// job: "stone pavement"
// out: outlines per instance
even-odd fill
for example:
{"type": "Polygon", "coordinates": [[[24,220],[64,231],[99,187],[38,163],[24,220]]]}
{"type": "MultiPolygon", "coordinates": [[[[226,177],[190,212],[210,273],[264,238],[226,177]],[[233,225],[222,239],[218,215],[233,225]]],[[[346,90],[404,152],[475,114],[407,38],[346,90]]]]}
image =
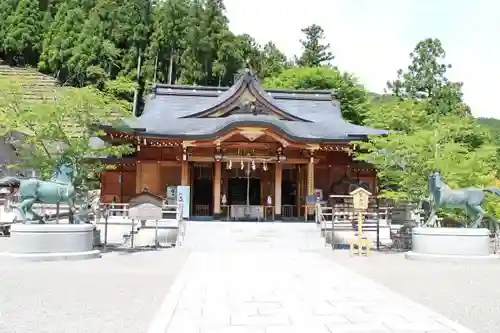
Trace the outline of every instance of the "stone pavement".
{"type": "Polygon", "coordinates": [[[149,333],[255,333],[298,332],[302,333],[357,332],[375,333],[380,332],[473,332],[395,293],[386,288],[351,271],[321,255],[324,250],[318,231],[314,225],[304,224],[249,224],[189,223],[185,244],[192,252],[149,329],[149,333]]]}

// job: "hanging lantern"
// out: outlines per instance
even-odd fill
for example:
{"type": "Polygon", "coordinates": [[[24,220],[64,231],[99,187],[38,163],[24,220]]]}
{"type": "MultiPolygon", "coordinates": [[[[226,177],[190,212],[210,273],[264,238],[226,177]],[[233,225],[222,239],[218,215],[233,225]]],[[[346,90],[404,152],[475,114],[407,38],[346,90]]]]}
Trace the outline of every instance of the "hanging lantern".
{"type": "Polygon", "coordinates": [[[253,171],[255,171],[256,167],[254,160],[252,160],[251,167],[253,171]]]}
{"type": "Polygon", "coordinates": [[[241,162],[240,169],[243,170],[244,168],[244,163],[242,159],[241,162]]]}

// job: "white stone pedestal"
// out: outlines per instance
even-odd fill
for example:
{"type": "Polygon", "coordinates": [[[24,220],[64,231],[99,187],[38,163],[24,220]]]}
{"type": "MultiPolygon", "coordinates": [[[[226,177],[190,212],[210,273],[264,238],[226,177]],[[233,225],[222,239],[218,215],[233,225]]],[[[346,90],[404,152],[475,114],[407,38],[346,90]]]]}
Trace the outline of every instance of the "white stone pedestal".
{"type": "Polygon", "coordinates": [[[431,261],[464,262],[495,262],[500,263],[498,256],[490,254],[490,247],[489,230],[481,228],[425,228],[420,227],[413,228],[412,241],[412,251],[406,252],[406,258],[413,260],[431,261]]]}
{"type": "Polygon", "coordinates": [[[9,250],[5,255],[15,258],[24,259],[32,261],[69,260],[76,260],[98,258],[101,256],[100,251],[93,249],[94,235],[94,226],[90,224],[13,224],[11,227],[9,250]]]}

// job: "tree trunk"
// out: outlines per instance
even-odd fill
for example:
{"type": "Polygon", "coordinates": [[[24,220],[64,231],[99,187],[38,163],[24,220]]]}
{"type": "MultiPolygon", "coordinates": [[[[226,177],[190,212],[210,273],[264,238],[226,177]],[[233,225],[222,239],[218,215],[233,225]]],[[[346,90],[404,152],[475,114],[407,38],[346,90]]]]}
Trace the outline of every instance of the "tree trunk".
{"type": "Polygon", "coordinates": [[[174,57],[174,53],[172,52],[170,56],[169,61],[168,77],[167,84],[172,84],[172,79],[173,73],[172,75],[173,69],[174,57]]]}

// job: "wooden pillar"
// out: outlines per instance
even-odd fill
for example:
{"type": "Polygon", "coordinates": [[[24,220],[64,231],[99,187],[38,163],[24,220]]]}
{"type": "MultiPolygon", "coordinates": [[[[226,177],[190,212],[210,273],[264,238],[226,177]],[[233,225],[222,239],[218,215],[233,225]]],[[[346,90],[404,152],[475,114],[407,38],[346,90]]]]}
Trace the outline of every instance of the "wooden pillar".
{"type": "Polygon", "coordinates": [[[302,196],[302,192],[303,186],[302,188],[303,179],[302,166],[298,163],[296,173],[297,177],[296,184],[296,213],[297,217],[301,216],[301,208],[302,196]]]}
{"type": "Polygon", "coordinates": [[[213,211],[214,219],[220,219],[221,211],[221,162],[216,160],[215,165],[215,169],[213,182],[213,211]]]}
{"type": "Polygon", "coordinates": [[[189,186],[190,184],[189,170],[188,155],[188,146],[183,143],[182,153],[181,168],[181,185],[185,186],[189,186]]]}
{"type": "Polygon", "coordinates": [[[136,193],[141,193],[143,189],[142,184],[142,166],[141,161],[138,160],[136,163],[136,193]]]}
{"type": "Polygon", "coordinates": [[[186,161],[182,161],[181,168],[181,185],[189,186],[189,165],[187,159],[186,161]]]}
{"type": "MultiPolygon", "coordinates": [[[[309,162],[307,166],[307,195],[313,195],[314,193],[314,189],[315,175],[314,170],[315,166],[313,157],[311,157],[309,162]]],[[[307,215],[312,215],[313,213],[313,209],[307,209],[307,215]]]]}
{"type": "Polygon", "coordinates": [[[307,173],[307,195],[313,195],[314,193],[314,184],[315,178],[314,167],[315,167],[313,158],[311,158],[311,162],[308,164],[307,173]]]}
{"type": "Polygon", "coordinates": [[[280,163],[276,163],[275,166],[275,183],[274,181],[275,189],[275,196],[274,200],[275,206],[275,219],[277,220],[281,220],[281,216],[282,194],[282,164],[280,163]]]}

